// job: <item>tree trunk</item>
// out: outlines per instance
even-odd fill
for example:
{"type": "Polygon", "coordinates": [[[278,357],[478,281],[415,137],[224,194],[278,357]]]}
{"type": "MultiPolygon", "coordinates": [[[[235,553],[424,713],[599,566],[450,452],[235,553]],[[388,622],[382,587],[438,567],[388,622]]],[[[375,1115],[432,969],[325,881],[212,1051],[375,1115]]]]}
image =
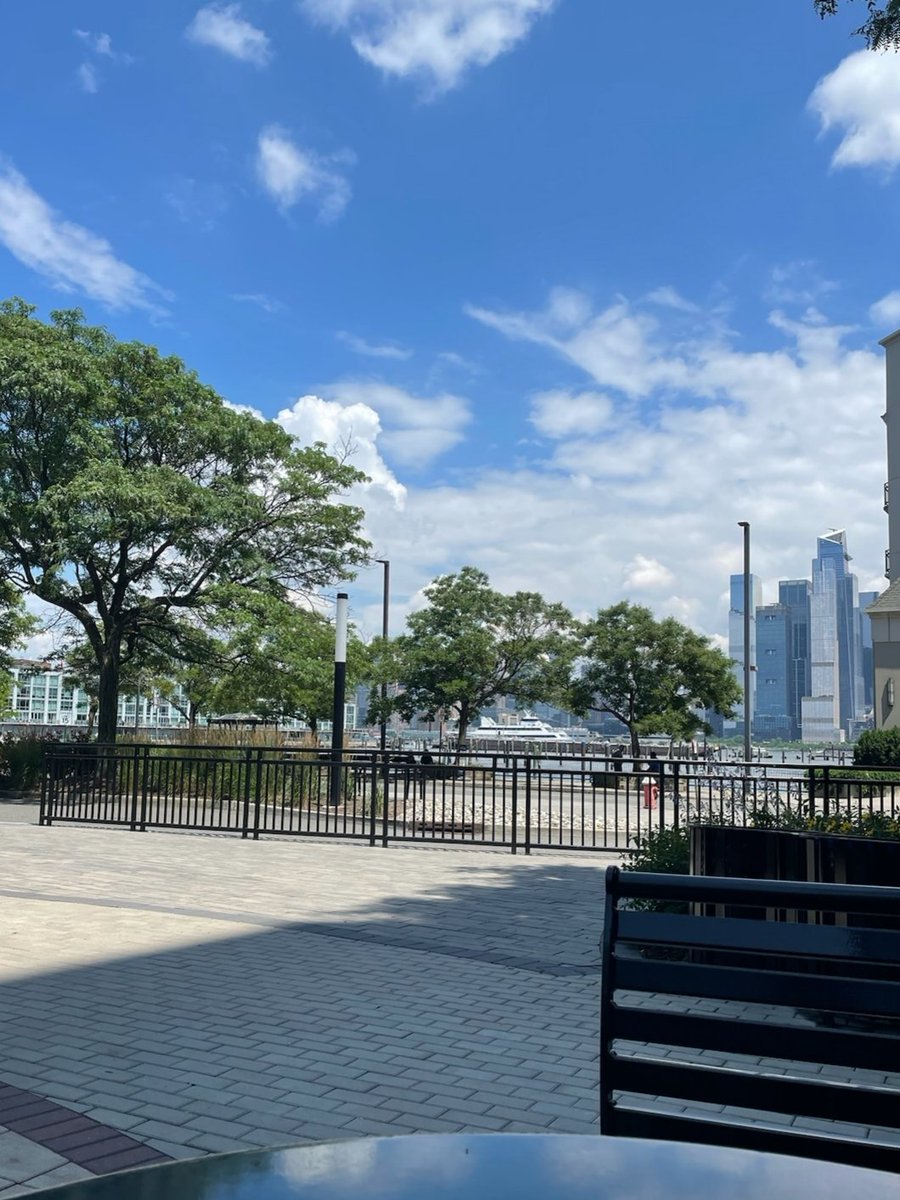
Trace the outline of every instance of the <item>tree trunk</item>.
{"type": "Polygon", "coordinates": [[[121,638],[119,632],[108,637],[100,665],[98,696],[97,741],[102,744],[112,744],[116,741],[119,686],[121,638]]]}
{"type": "Polygon", "coordinates": [[[630,736],[632,757],[636,759],[640,758],[641,753],[639,735],[634,726],[629,726],[629,730],[630,736]]]}

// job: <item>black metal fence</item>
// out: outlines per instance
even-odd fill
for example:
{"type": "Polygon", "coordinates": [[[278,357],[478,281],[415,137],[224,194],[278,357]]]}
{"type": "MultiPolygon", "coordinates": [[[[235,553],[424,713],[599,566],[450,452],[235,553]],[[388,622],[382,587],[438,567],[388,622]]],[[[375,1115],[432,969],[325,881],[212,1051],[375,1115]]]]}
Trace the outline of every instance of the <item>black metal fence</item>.
{"type": "Polygon", "coordinates": [[[135,744],[99,745],[60,744],[47,747],[41,799],[40,823],[98,824],[133,829],[179,829],[238,834],[245,838],[275,835],[358,839],[373,845],[394,842],[457,842],[505,847],[514,853],[542,849],[627,851],[649,832],[704,820],[736,825],[784,824],[796,819],[845,813],[848,820],[870,814],[900,820],[900,784],[885,774],[861,781],[846,767],[805,765],[800,767],[673,761],[610,760],[603,756],[518,755],[498,753],[446,754],[424,764],[411,755],[348,751],[338,758],[312,750],[135,744]]]}

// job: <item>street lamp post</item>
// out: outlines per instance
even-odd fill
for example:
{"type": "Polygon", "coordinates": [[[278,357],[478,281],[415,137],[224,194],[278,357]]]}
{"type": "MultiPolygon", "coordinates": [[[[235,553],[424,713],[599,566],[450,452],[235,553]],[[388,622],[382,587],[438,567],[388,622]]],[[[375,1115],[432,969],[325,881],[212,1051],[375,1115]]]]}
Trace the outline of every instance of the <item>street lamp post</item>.
{"type": "Polygon", "coordinates": [[[344,706],[345,702],[348,607],[348,594],[340,591],[337,595],[336,614],[331,756],[330,781],[330,803],[334,806],[339,805],[341,796],[341,767],[343,752],[344,728],[344,706]]]}
{"type": "MultiPolygon", "coordinates": [[[[382,565],[384,569],[383,576],[382,637],[385,645],[389,636],[390,584],[390,560],[374,560],[382,565]]],[[[380,751],[383,757],[385,755],[387,739],[387,716],[386,712],[387,682],[383,680],[381,687],[380,751]]]]}
{"type": "Polygon", "coordinates": [[[750,607],[751,596],[750,579],[750,522],[741,521],[737,523],[743,530],[743,665],[744,687],[744,758],[747,763],[752,762],[751,711],[750,607]]]}

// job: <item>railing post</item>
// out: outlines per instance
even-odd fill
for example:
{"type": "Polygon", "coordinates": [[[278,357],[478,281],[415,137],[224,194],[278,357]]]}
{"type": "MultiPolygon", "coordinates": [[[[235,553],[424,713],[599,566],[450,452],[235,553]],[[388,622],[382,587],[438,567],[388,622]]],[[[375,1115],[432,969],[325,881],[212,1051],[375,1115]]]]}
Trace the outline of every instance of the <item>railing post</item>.
{"type": "Polygon", "coordinates": [[[376,845],[377,835],[376,831],[377,815],[377,801],[378,779],[379,775],[377,757],[377,750],[373,755],[371,762],[371,769],[370,773],[371,781],[370,807],[369,820],[370,827],[369,838],[369,845],[373,847],[376,845]]]}
{"type": "Polygon", "coordinates": [[[530,855],[531,851],[531,815],[532,793],[532,760],[530,755],[525,757],[525,832],[524,851],[526,855],[530,855]]]}
{"type": "Polygon", "coordinates": [[[45,744],[44,748],[41,781],[41,798],[39,814],[39,825],[50,825],[52,819],[51,815],[55,789],[51,786],[54,781],[52,775],[55,764],[55,759],[50,745],[45,744]]]}
{"type": "Polygon", "coordinates": [[[823,811],[826,818],[830,815],[831,786],[830,773],[830,767],[826,764],[823,768],[823,811]]]}
{"type": "Polygon", "coordinates": [[[150,745],[145,745],[143,749],[141,793],[140,831],[145,833],[147,826],[147,809],[149,782],[149,776],[151,760],[151,749],[150,745]]]}
{"type": "Polygon", "coordinates": [[[517,852],[517,828],[518,806],[517,802],[518,792],[518,776],[519,770],[518,761],[518,756],[513,757],[512,776],[512,792],[511,815],[511,852],[514,856],[517,852]]]}
{"type": "Polygon", "coordinates": [[[386,750],[383,755],[382,769],[383,787],[382,836],[382,847],[387,849],[388,843],[388,796],[389,774],[389,755],[386,750]]]}
{"type": "Polygon", "coordinates": [[[250,828],[250,788],[252,753],[252,748],[247,748],[245,752],[244,761],[244,792],[243,805],[242,838],[245,839],[249,836],[250,828]]]}
{"type": "Polygon", "coordinates": [[[253,827],[253,840],[258,840],[260,831],[260,817],[262,782],[262,760],[264,752],[264,747],[257,747],[256,752],[255,793],[253,827]]]}
{"type": "Polygon", "coordinates": [[[807,800],[809,808],[809,815],[814,818],[816,809],[816,794],[815,790],[816,784],[816,770],[811,760],[808,768],[807,785],[807,800]]]}
{"type": "Polygon", "coordinates": [[[134,746],[132,756],[132,797],[130,827],[132,832],[137,831],[138,825],[138,799],[140,786],[139,779],[139,759],[141,751],[139,746],[134,746]]]}

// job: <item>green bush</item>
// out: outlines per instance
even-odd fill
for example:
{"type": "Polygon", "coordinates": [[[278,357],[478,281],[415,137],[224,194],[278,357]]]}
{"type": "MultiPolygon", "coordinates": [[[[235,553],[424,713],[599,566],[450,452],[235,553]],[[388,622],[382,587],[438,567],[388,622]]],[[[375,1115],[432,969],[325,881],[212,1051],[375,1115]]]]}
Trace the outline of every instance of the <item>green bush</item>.
{"type": "Polygon", "coordinates": [[[0,775],[4,776],[6,781],[5,786],[14,791],[33,789],[39,785],[41,777],[45,743],[49,739],[33,736],[17,737],[13,735],[6,735],[0,743],[0,775]]]}
{"type": "Polygon", "coordinates": [[[688,828],[655,829],[644,836],[632,839],[636,846],[630,861],[625,865],[625,869],[641,871],[688,874],[690,866],[690,836],[688,828]]]}
{"type": "Polygon", "coordinates": [[[855,746],[854,763],[858,766],[888,767],[900,768],[900,728],[868,730],[861,734],[855,746]]]}

